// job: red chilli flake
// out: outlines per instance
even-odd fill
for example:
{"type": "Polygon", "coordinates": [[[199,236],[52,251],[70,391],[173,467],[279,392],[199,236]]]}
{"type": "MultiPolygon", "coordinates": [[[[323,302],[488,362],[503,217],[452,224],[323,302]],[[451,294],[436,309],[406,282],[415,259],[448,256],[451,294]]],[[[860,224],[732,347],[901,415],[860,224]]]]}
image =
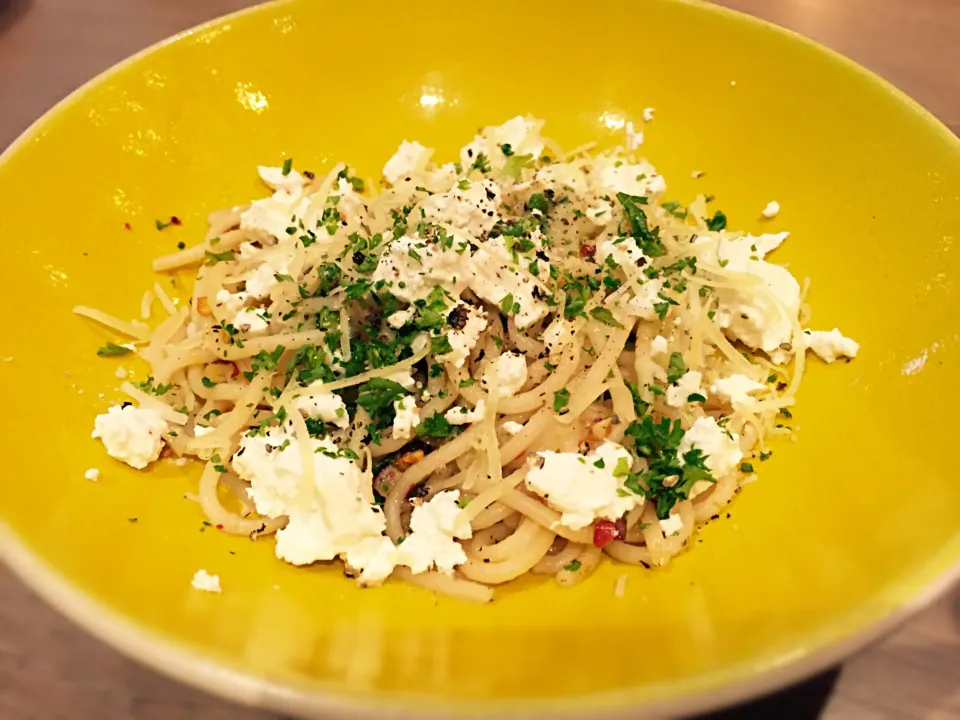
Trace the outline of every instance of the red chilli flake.
{"type": "Polygon", "coordinates": [[[598,520],[595,525],[593,537],[593,543],[597,548],[602,548],[615,540],[621,540],[625,537],[626,531],[626,524],[624,519],[620,519],[615,523],[608,520],[598,520]]]}
{"type": "Polygon", "coordinates": [[[131,225],[129,222],[125,222],[124,224],[124,228],[129,231],[130,230],[132,229],[131,225]]]}
{"type": "Polygon", "coordinates": [[[590,258],[594,256],[596,252],[596,245],[582,244],[579,249],[579,256],[582,258],[590,258]]]}
{"type": "Polygon", "coordinates": [[[218,524],[215,526],[217,530],[223,530],[223,526],[224,527],[222,524],[218,524]]]}
{"type": "Polygon", "coordinates": [[[180,226],[183,222],[176,216],[171,216],[170,221],[171,224],[176,226],[180,226]]]}

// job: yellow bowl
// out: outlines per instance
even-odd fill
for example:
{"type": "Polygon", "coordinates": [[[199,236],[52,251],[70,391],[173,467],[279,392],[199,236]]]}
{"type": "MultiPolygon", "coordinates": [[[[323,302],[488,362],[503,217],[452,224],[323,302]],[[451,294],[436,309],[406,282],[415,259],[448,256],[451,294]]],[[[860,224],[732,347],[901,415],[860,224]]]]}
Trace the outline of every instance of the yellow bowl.
{"type": "Polygon", "coordinates": [[[237,700],[307,714],[373,711],[578,714],[694,711],[760,692],[835,661],[933,597],[955,577],[960,556],[960,488],[952,455],[956,424],[952,408],[960,350],[954,313],[960,305],[960,144],[945,128],[901,93],[841,57],[774,27],[699,3],[669,1],[530,4],[492,0],[479,12],[454,12],[445,1],[367,5],[302,1],[257,7],[188,32],[121,64],[62,102],[4,154],[0,166],[0,235],[8,252],[0,280],[8,321],[0,338],[0,379],[14,400],[0,421],[7,471],[0,488],[0,541],[6,561],[50,602],[100,636],[165,672],[237,700]],[[94,354],[109,333],[70,314],[77,302],[133,317],[144,289],[156,280],[185,297],[188,283],[151,275],[149,258],[202,237],[206,212],[262,193],[252,169],[290,157],[317,171],[341,158],[372,175],[402,138],[421,139],[449,156],[477,126],[528,112],[548,120],[547,132],[569,147],[592,139],[655,106],[644,146],[679,200],[710,191],[737,229],[786,228],[794,232],[781,257],[798,277],[811,276],[816,327],[840,327],[862,343],[862,355],[850,365],[811,367],[795,415],[798,441],[781,443],[755,483],[668,568],[652,572],[604,563],[591,581],[564,592],[548,581],[526,580],[502,589],[492,606],[466,606],[399,583],[361,592],[334,567],[295,569],[273,558],[272,541],[251,542],[203,528],[200,510],[183,496],[196,488],[197,471],[164,466],[144,475],[112,462],[89,436],[94,415],[118,399],[115,361],[94,354]],[[191,591],[190,577],[200,566],[221,576],[225,590],[219,597],[191,591]],[[775,198],[784,208],[777,220],[761,224],[758,211],[775,198]],[[158,233],[154,220],[173,215],[184,223],[158,233]],[[89,466],[103,469],[98,484],[83,479],[89,466]],[[622,599],[613,595],[620,574],[629,576],[622,599]]]}

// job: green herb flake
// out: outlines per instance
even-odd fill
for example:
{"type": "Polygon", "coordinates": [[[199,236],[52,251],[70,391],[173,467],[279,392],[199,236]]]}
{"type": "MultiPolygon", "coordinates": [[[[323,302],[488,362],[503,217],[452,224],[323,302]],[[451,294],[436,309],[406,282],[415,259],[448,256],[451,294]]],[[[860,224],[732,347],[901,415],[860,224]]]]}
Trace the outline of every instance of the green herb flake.
{"type": "Polygon", "coordinates": [[[605,325],[620,328],[624,327],[621,323],[617,321],[609,309],[601,307],[595,307],[590,311],[590,315],[595,319],[605,325]]]}
{"type": "Polygon", "coordinates": [[[97,354],[100,357],[117,357],[124,356],[132,352],[131,348],[113,343],[108,341],[104,346],[98,349],[97,354]]]}
{"type": "Polygon", "coordinates": [[[562,389],[554,392],[553,407],[555,412],[559,413],[569,404],[570,392],[566,389],[562,389]]]}
{"type": "Polygon", "coordinates": [[[292,158],[286,158],[282,166],[282,170],[281,171],[283,176],[288,176],[292,169],[292,162],[293,164],[292,158]]]}
{"type": "Polygon", "coordinates": [[[562,568],[569,572],[575,572],[580,569],[582,564],[579,559],[575,559],[570,563],[562,568]]]}

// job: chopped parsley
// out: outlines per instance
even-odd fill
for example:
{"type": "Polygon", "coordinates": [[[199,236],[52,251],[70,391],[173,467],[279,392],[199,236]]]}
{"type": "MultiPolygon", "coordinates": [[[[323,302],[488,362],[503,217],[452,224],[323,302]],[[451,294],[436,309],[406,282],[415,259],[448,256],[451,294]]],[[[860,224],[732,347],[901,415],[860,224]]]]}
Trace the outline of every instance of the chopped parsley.
{"type": "Polygon", "coordinates": [[[727,218],[725,214],[721,211],[717,210],[711,219],[706,219],[706,223],[709,230],[716,231],[724,230],[726,228],[727,218]]]}
{"type": "Polygon", "coordinates": [[[570,394],[569,390],[565,389],[562,389],[554,392],[553,406],[554,412],[560,413],[565,408],[566,408],[569,402],[570,394]]]}
{"type": "Polygon", "coordinates": [[[572,562],[562,568],[566,571],[573,572],[579,570],[582,564],[579,559],[574,559],[572,562]]]}
{"type": "Polygon", "coordinates": [[[448,420],[439,412],[435,412],[433,415],[422,419],[420,423],[415,428],[416,435],[420,437],[446,438],[453,434],[454,428],[448,420]]]}
{"type": "Polygon", "coordinates": [[[283,176],[288,176],[292,169],[292,164],[293,162],[291,158],[286,158],[283,164],[281,171],[283,176]]]}
{"type": "Polygon", "coordinates": [[[131,348],[108,341],[104,346],[98,349],[97,354],[100,357],[115,357],[124,356],[132,352],[131,348]]]}
{"type": "Polygon", "coordinates": [[[221,262],[229,262],[235,260],[235,254],[233,250],[229,250],[221,253],[216,253],[205,251],[205,265],[210,266],[215,265],[221,262]]]}
{"type": "Polygon", "coordinates": [[[618,328],[623,328],[624,326],[614,318],[613,314],[609,309],[601,307],[595,307],[590,312],[590,314],[593,318],[606,325],[618,328]]]}

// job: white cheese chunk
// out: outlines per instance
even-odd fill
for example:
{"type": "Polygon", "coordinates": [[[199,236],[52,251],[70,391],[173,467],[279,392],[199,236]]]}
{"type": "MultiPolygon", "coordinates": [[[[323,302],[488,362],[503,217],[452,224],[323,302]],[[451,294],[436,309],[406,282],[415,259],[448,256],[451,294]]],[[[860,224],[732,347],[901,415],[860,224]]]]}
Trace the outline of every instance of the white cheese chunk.
{"type": "Polygon", "coordinates": [[[137,469],[142,469],[159,457],[164,443],[163,436],[169,428],[159,411],[149,408],[142,408],[131,405],[123,406],[118,405],[109,408],[107,413],[98,415],[95,420],[95,427],[91,437],[101,439],[109,455],[124,462],[137,469]]]}
{"type": "Polygon", "coordinates": [[[804,337],[807,347],[814,351],[822,359],[829,364],[841,357],[855,358],[859,350],[859,344],[853,340],[845,336],[835,327],[832,331],[818,331],[804,330],[804,337]]]}
{"type": "Polygon", "coordinates": [[[472,410],[463,406],[454,406],[447,411],[444,416],[447,421],[452,425],[462,425],[481,421],[485,415],[485,402],[481,399],[472,410]]]}
{"type": "Polygon", "coordinates": [[[655,356],[662,354],[666,354],[668,349],[668,341],[662,335],[656,335],[651,342],[651,356],[657,357],[655,356]]]}
{"type": "Polygon", "coordinates": [[[657,197],[666,191],[666,184],[662,176],[658,175],[654,167],[649,162],[629,163],[607,156],[598,156],[594,161],[590,175],[592,188],[599,194],[608,194],[612,196],[621,192],[632,196],[657,197]]]}
{"type": "Polygon", "coordinates": [[[500,218],[499,208],[500,204],[500,188],[493,180],[472,181],[466,189],[461,189],[459,185],[444,193],[434,194],[424,201],[421,206],[427,217],[434,219],[466,232],[475,237],[480,237],[494,226],[500,218]]]}
{"type": "Polygon", "coordinates": [[[655,108],[648,107],[643,110],[642,115],[642,119],[646,122],[651,122],[654,118],[655,108]]]}
{"type": "Polygon", "coordinates": [[[411,309],[395,311],[385,319],[389,326],[394,329],[400,329],[408,322],[413,319],[415,312],[411,309]]]}
{"type": "Polygon", "coordinates": [[[404,140],[399,147],[396,153],[388,160],[383,169],[383,175],[390,184],[395,184],[400,180],[407,178],[424,169],[434,150],[426,148],[417,142],[408,142],[404,140]]]}
{"type": "Polygon", "coordinates": [[[482,332],[486,329],[488,322],[482,309],[465,303],[460,303],[453,309],[459,319],[456,326],[448,332],[447,338],[450,343],[452,350],[438,358],[445,363],[451,363],[457,368],[461,368],[475,346],[482,332]]]}
{"type": "Polygon", "coordinates": [[[765,207],[760,214],[765,218],[772,218],[779,214],[781,208],[779,203],[775,201],[770,201],[765,207]]]}
{"type": "Polygon", "coordinates": [[[689,370],[673,384],[668,387],[666,393],[666,403],[672,407],[683,407],[688,401],[688,397],[693,394],[703,395],[703,390],[701,386],[702,379],[702,375],[699,371],[689,370]]]}
{"type": "Polygon", "coordinates": [[[670,513],[667,518],[658,521],[664,535],[668,537],[680,531],[684,525],[679,514],[674,513],[670,513]]]}
{"type": "Polygon", "coordinates": [[[515,435],[519,433],[524,429],[524,425],[520,423],[513,421],[505,421],[502,425],[502,429],[506,432],[511,435],[515,435]]]}
{"type": "Polygon", "coordinates": [[[100,474],[100,470],[96,468],[91,468],[86,471],[84,475],[85,479],[95,482],[99,480],[100,474]]]}
{"type": "Polygon", "coordinates": [[[546,451],[536,453],[543,461],[542,467],[532,467],[526,479],[527,486],[545,499],[550,506],[561,513],[561,524],[575,530],[585,527],[598,518],[616,520],[642,502],[643,497],[627,490],[623,485],[632,462],[630,452],[615,442],[606,441],[593,452],[587,455],[546,451]]]}
{"type": "MultiPolygon", "coordinates": [[[[281,428],[274,428],[262,436],[242,436],[239,449],[232,459],[233,467],[240,477],[252,483],[248,491],[258,513],[266,517],[289,516],[289,525],[276,533],[276,553],[279,558],[298,565],[333,559],[339,555],[346,559],[353,551],[363,558],[378,558],[363,541],[382,538],[385,528],[385,520],[379,508],[364,501],[360,489],[363,476],[358,466],[348,458],[336,456],[337,446],[325,439],[311,439],[308,456],[313,462],[314,484],[304,487],[300,444],[288,425],[281,428]]],[[[351,566],[360,572],[359,583],[370,584],[376,581],[366,575],[365,566],[351,562],[351,566]]],[[[373,575],[380,574],[378,566],[373,575]]]]}
{"type": "Polygon", "coordinates": [[[718,379],[710,386],[710,392],[725,401],[729,402],[733,405],[747,405],[755,401],[749,394],[765,389],[766,386],[743,374],[736,373],[727,377],[718,379]]]}
{"type": "Polygon", "coordinates": [[[481,380],[481,386],[489,391],[492,380],[489,378],[495,374],[499,397],[508,397],[516,394],[526,381],[528,376],[528,371],[525,356],[518,352],[505,352],[495,359],[487,368],[481,380]]]}
{"type": "Polygon", "coordinates": [[[204,592],[217,593],[222,592],[219,576],[209,574],[205,569],[200,569],[194,575],[191,582],[193,588],[204,592]]]}
{"type": "Polygon", "coordinates": [[[299,219],[303,218],[308,211],[310,203],[304,196],[300,188],[290,189],[280,188],[270,197],[254,201],[241,215],[240,228],[247,231],[263,233],[279,241],[290,236],[285,232],[288,227],[297,226],[299,219]]]}
{"type": "Polygon", "coordinates": [[[454,249],[445,249],[434,243],[428,244],[416,236],[405,236],[392,242],[380,258],[373,274],[374,282],[384,281],[393,295],[407,302],[426,298],[434,287],[439,286],[456,299],[465,290],[472,274],[469,257],[466,253],[462,255],[455,252],[458,243],[454,242],[454,249]]]}
{"type": "Polygon", "coordinates": [[[705,457],[705,464],[715,478],[719,479],[726,475],[737,467],[743,456],[738,442],[739,438],[736,434],[729,433],[718,425],[716,420],[712,416],[698,418],[690,429],[686,432],[677,449],[677,455],[683,463],[683,455],[694,448],[700,450],[705,457]]]}
{"type": "Polygon", "coordinates": [[[539,133],[544,121],[517,116],[498,126],[488,126],[466,146],[460,152],[461,163],[464,169],[470,168],[481,154],[485,155],[491,167],[496,171],[502,170],[509,157],[503,152],[503,145],[509,145],[511,154],[515,156],[530,155],[532,160],[539,158],[545,145],[539,133]]]}
{"type": "MultiPolygon", "coordinates": [[[[296,409],[308,417],[330,423],[342,428],[349,427],[350,421],[344,400],[335,393],[329,392],[321,395],[305,396],[298,397],[294,402],[296,409]]],[[[307,387],[315,388],[323,386],[323,381],[316,381],[307,387]]]]}
{"type": "Polygon", "coordinates": [[[527,327],[545,315],[548,310],[546,299],[549,294],[543,285],[524,268],[514,264],[501,236],[483,244],[473,256],[473,264],[474,274],[470,281],[470,287],[478,296],[495,305],[500,306],[508,295],[512,296],[514,302],[518,307],[515,314],[515,322],[520,329],[527,327]]]}
{"type": "Polygon", "coordinates": [[[393,439],[408,439],[412,436],[413,430],[420,422],[419,410],[416,404],[416,399],[412,396],[407,396],[398,400],[393,402],[395,413],[392,435],[393,439]]]}
{"type": "Polygon", "coordinates": [[[451,574],[456,566],[466,562],[466,554],[457,539],[469,539],[472,535],[472,530],[469,522],[457,523],[461,508],[457,505],[461,493],[455,489],[438,493],[428,501],[414,508],[410,521],[411,534],[396,548],[399,563],[409,566],[414,573],[421,573],[435,567],[439,572],[451,574]]]}
{"type": "Polygon", "coordinates": [[[301,190],[306,183],[306,179],[298,172],[290,168],[285,175],[282,167],[258,166],[258,173],[265,184],[275,191],[279,190],[294,191],[301,190]]]}

